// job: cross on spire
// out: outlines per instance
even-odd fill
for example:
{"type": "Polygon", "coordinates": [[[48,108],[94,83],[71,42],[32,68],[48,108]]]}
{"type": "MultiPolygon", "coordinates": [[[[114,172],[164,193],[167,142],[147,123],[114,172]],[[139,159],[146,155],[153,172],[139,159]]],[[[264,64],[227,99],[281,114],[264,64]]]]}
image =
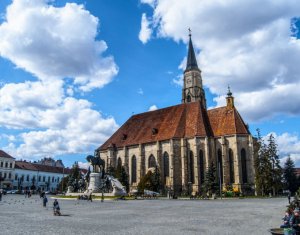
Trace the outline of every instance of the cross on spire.
{"type": "Polygon", "coordinates": [[[232,96],[232,93],[230,89],[230,86],[228,84],[228,91],[227,96],[230,97],[232,96]]]}
{"type": "Polygon", "coordinates": [[[188,29],[189,33],[189,37],[191,37],[191,33],[192,31],[189,27],[188,29]]]}

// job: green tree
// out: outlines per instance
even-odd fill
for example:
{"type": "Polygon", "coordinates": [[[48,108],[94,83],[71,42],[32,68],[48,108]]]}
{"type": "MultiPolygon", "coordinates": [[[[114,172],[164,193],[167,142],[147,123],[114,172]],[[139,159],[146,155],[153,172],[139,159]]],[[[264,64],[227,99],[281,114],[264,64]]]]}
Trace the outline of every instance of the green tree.
{"type": "Polygon", "coordinates": [[[217,178],[217,174],[216,167],[214,165],[213,161],[212,161],[209,166],[209,167],[205,173],[205,178],[203,186],[203,191],[207,194],[208,192],[209,196],[211,196],[213,192],[214,194],[218,186],[217,178]]]}
{"type": "Polygon", "coordinates": [[[138,192],[143,194],[144,193],[144,189],[152,190],[149,188],[151,188],[152,182],[151,182],[153,178],[153,173],[150,171],[148,171],[142,178],[141,176],[140,182],[138,184],[137,189],[138,187],[138,192]]]}
{"type": "Polygon", "coordinates": [[[62,191],[63,192],[67,190],[69,179],[70,176],[69,175],[63,178],[62,179],[59,183],[57,187],[58,192],[59,191],[62,191]]]}
{"type": "Polygon", "coordinates": [[[293,161],[289,156],[286,161],[284,165],[283,171],[284,185],[285,189],[291,191],[289,192],[294,193],[297,191],[298,185],[298,181],[297,176],[295,170],[295,165],[293,161]]]}
{"type": "Polygon", "coordinates": [[[81,177],[80,171],[79,167],[78,162],[75,162],[72,167],[71,172],[68,178],[68,186],[72,186],[74,190],[74,192],[77,192],[78,188],[78,182],[81,177]]]}
{"type": "Polygon", "coordinates": [[[156,166],[154,171],[152,174],[152,171],[148,171],[146,175],[142,177],[137,187],[139,193],[143,193],[145,189],[148,190],[152,191],[159,192],[161,188],[160,173],[158,167],[156,166]]]}
{"type": "Polygon", "coordinates": [[[282,167],[280,166],[280,162],[277,147],[277,145],[275,141],[275,137],[271,134],[268,139],[268,144],[267,148],[269,160],[271,164],[272,168],[271,173],[272,175],[271,180],[272,178],[271,182],[273,194],[274,195],[278,194],[278,192],[281,188],[282,190],[282,167]]]}
{"type": "Polygon", "coordinates": [[[272,186],[272,165],[270,161],[269,156],[268,148],[260,134],[260,130],[258,128],[257,131],[257,136],[254,140],[254,161],[255,175],[255,179],[256,191],[258,195],[262,195],[263,196],[267,194],[271,188],[272,186]]]}

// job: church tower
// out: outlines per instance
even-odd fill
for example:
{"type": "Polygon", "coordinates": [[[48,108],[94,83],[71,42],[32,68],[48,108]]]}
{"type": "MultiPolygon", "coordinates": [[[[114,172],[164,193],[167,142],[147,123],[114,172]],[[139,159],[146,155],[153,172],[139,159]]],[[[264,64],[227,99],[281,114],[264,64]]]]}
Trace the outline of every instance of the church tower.
{"type": "Polygon", "coordinates": [[[191,31],[189,30],[190,31],[189,36],[189,44],[186,68],[184,72],[184,80],[182,92],[182,103],[187,103],[196,101],[200,101],[204,109],[205,108],[206,110],[206,104],[205,93],[202,84],[201,70],[198,67],[196,58],[192,42],[191,35],[191,31]]]}

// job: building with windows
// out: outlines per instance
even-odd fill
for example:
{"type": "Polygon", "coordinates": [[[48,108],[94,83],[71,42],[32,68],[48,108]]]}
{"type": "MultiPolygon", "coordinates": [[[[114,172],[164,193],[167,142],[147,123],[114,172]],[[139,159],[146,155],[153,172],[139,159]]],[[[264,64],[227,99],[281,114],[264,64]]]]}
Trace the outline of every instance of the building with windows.
{"type": "Polygon", "coordinates": [[[205,179],[205,173],[212,162],[216,168],[217,176],[223,188],[228,185],[245,193],[253,189],[254,179],[253,154],[253,140],[251,134],[235,106],[234,99],[229,88],[226,100],[226,106],[211,109],[207,109],[205,93],[203,88],[201,72],[197,64],[192,42],[190,35],[186,68],[184,72],[184,82],[182,92],[181,104],[131,116],[96,152],[106,163],[106,168],[110,166],[115,167],[123,165],[129,174],[131,189],[135,188],[142,177],[152,168],[158,166],[161,177],[161,183],[165,189],[172,189],[175,193],[192,192],[200,192],[205,179]]]}
{"type": "Polygon", "coordinates": [[[34,163],[23,161],[15,161],[15,169],[13,185],[14,189],[33,189],[37,190],[37,189],[54,192],[57,190],[58,185],[63,178],[71,173],[71,169],[67,168],[51,166],[47,165],[34,163]]]}
{"type": "Polygon", "coordinates": [[[13,182],[14,174],[15,158],[14,158],[5,152],[1,150],[0,151],[0,188],[9,188],[11,187],[13,182]]]}

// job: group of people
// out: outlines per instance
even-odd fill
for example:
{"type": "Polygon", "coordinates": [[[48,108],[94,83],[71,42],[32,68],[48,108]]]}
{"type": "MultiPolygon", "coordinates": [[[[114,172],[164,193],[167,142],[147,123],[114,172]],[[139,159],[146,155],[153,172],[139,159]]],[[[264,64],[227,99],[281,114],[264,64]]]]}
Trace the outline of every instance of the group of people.
{"type": "Polygon", "coordinates": [[[93,202],[92,201],[92,194],[88,194],[90,195],[78,195],[77,200],[85,200],[93,202]]]}
{"type": "Polygon", "coordinates": [[[31,190],[26,190],[25,188],[24,193],[26,199],[26,197],[30,198],[32,195],[32,194],[31,190]]]}
{"type": "MultiPolygon", "coordinates": [[[[60,207],[58,202],[56,198],[53,203],[53,214],[55,215],[59,215],[59,216],[61,215],[60,211],[60,207]]],[[[42,198],[43,203],[43,207],[47,207],[48,199],[45,193],[45,192],[42,191],[40,194],[40,198],[42,198]]]]}
{"type": "Polygon", "coordinates": [[[283,222],[283,224],[279,227],[286,229],[287,233],[287,234],[296,235],[300,235],[300,207],[299,202],[297,197],[294,198],[294,201],[290,202],[290,193],[288,196],[289,203],[290,203],[287,210],[286,211],[284,217],[282,218],[283,222]]]}

